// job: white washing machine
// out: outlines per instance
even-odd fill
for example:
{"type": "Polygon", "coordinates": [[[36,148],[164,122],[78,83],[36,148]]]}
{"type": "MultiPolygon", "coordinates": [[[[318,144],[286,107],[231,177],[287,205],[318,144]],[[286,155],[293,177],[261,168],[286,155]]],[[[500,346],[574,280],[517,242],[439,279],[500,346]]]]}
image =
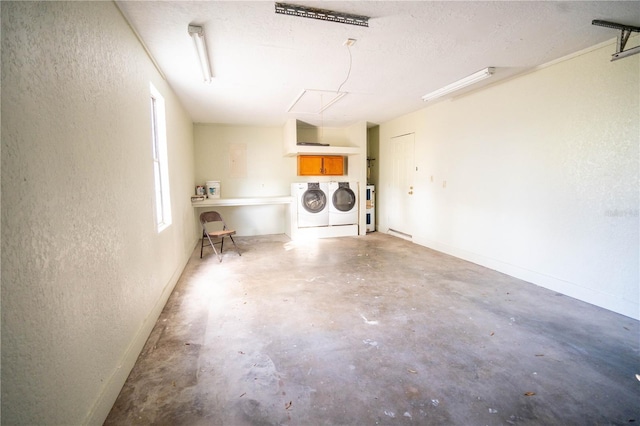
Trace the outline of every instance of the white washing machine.
{"type": "Polygon", "coordinates": [[[305,183],[293,183],[291,192],[296,204],[297,216],[297,228],[329,226],[329,210],[328,183],[324,182],[307,182],[305,183]]]}
{"type": "Polygon", "coordinates": [[[358,224],[358,182],[329,182],[329,225],[349,225],[358,224]]]}

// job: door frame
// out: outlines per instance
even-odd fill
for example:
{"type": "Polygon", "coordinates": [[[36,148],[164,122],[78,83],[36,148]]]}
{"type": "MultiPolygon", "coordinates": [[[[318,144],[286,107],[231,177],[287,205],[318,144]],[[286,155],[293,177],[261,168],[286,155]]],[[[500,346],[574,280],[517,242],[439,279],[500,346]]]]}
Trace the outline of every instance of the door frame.
{"type": "Polygon", "coordinates": [[[413,196],[415,185],[415,175],[416,171],[415,160],[415,132],[410,132],[390,137],[389,142],[389,152],[391,156],[389,165],[390,177],[388,185],[389,196],[386,200],[390,203],[386,210],[387,218],[387,229],[389,234],[411,241],[415,232],[415,228],[413,206],[413,196]],[[399,177],[399,181],[396,181],[396,166],[403,168],[399,177]],[[407,145],[399,149],[394,143],[404,143],[407,145]],[[403,153],[403,158],[398,159],[395,155],[403,153]],[[402,137],[407,139],[403,142],[399,141],[402,137]],[[400,209],[395,205],[400,203],[400,209]],[[399,211],[400,214],[393,214],[399,211]]]}

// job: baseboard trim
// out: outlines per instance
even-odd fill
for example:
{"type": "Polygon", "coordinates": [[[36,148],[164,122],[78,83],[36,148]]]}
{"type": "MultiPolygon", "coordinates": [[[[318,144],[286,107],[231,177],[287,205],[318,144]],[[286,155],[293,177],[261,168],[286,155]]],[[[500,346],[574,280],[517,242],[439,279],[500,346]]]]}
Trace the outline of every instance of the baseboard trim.
{"type": "Polygon", "coordinates": [[[389,234],[395,236],[409,241],[413,241],[412,236],[412,235],[399,231],[389,228],[388,231],[389,234]]]}
{"type": "Polygon", "coordinates": [[[604,293],[583,287],[578,284],[518,266],[441,243],[429,240],[422,240],[416,241],[414,238],[413,242],[440,252],[465,260],[514,277],[559,293],[640,321],[640,304],[618,298],[611,294],[604,293]]]}
{"type": "MultiPolygon", "coordinates": [[[[94,425],[98,426],[103,424],[125,383],[158,319],[188,262],[192,252],[188,252],[183,258],[162,291],[153,308],[146,318],[125,352],[119,363],[107,381],[100,395],[83,423],[86,425],[94,425]]],[[[193,243],[194,249],[199,240],[193,243]]]]}

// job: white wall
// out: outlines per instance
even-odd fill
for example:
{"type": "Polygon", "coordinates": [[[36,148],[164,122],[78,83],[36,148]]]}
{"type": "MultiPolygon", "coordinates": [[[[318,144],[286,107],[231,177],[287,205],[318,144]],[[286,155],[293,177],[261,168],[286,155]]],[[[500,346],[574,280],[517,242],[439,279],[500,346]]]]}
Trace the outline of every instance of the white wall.
{"type": "MultiPolygon", "coordinates": [[[[295,181],[297,163],[295,157],[284,157],[282,153],[284,132],[282,127],[240,126],[213,124],[194,124],[195,185],[203,184],[208,180],[217,180],[221,182],[221,194],[222,198],[288,196],[291,192],[290,184],[295,181]],[[244,164],[231,164],[232,158],[231,151],[243,146],[246,152],[244,164]]],[[[287,205],[262,205],[260,206],[225,207],[215,207],[221,212],[228,226],[236,230],[238,235],[256,235],[281,234],[285,232],[287,205]]],[[[211,208],[198,209],[197,214],[211,208]]]]}
{"type": "Polygon", "coordinates": [[[193,183],[192,122],[150,61],[113,2],[2,2],[2,267],[2,421],[8,424],[101,424],[108,413],[196,242],[190,197],[193,183]],[[150,80],[166,99],[173,225],[158,235],[153,214],[153,172],[151,158],[149,87],[150,80]]]}
{"type": "MultiPolygon", "coordinates": [[[[297,176],[297,156],[283,156],[284,127],[270,127],[215,124],[194,124],[195,165],[196,169],[194,186],[203,184],[208,180],[221,181],[221,196],[225,198],[248,197],[289,196],[291,192],[291,183],[300,182],[337,180],[336,176],[297,176]],[[237,176],[233,169],[231,151],[238,145],[246,147],[246,176],[237,176]]],[[[268,206],[215,207],[221,212],[228,226],[236,230],[239,235],[260,235],[285,233],[287,224],[286,205],[268,206]]],[[[361,182],[366,182],[366,171],[364,158],[366,147],[366,122],[361,122],[345,128],[309,128],[303,137],[315,141],[321,134],[324,141],[349,141],[351,146],[361,147],[363,154],[351,155],[347,158],[347,175],[339,179],[361,182]]],[[[361,203],[360,234],[366,234],[364,206],[365,187],[361,185],[360,190],[361,203]]],[[[197,213],[207,210],[212,208],[198,208],[197,213]]]]}
{"type": "Polygon", "coordinates": [[[415,221],[411,226],[414,242],[502,271],[565,294],[634,318],[639,318],[639,164],[640,124],[639,97],[640,55],[610,63],[615,46],[608,45],[517,78],[449,101],[443,101],[380,126],[381,162],[378,206],[380,230],[388,231],[387,219],[391,206],[388,202],[390,175],[390,138],[414,131],[416,140],[415,221]]]}

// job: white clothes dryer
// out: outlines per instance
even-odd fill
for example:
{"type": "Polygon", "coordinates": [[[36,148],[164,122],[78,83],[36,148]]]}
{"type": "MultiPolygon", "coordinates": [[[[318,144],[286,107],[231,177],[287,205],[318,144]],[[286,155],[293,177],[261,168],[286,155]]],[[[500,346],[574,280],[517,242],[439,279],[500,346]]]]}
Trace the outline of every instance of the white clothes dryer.
{"type": "Polygon", "coordinates": [[[349,225],[358,224],[358,182],[329,182],[329,225],[349,225]]]}
{"type": "Polygon", "coordinates": [[[296,204],[297,216],[297,228],[329,226],[329,214],[328,183],[320,182],[307,182],[305,183],[292,183],[292,195],[296,204]]]}

